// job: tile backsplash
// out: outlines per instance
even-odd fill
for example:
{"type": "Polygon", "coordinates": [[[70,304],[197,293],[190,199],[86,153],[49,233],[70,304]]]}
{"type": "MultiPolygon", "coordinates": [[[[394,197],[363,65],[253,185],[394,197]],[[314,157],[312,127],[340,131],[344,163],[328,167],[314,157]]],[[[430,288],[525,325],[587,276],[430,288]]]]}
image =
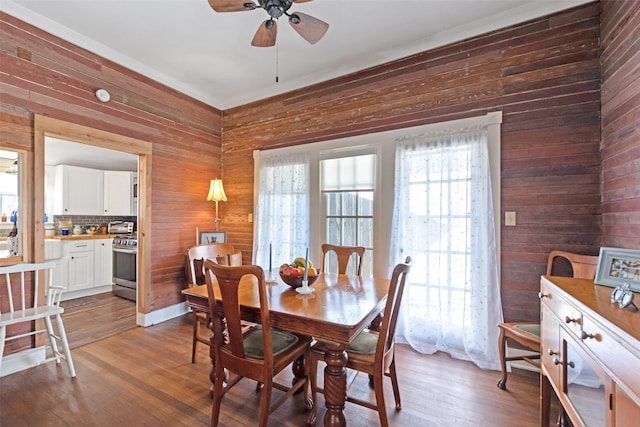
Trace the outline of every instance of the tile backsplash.
{"type": "Polygon", "coordinates": [[[136,223],[136,216],[94,216],[86,215],[88,216],[80,215],[56,215],[52,218],[56,228],[56,230],[59,230],[59,221],[64,220],[71,221],[73,225],[80,225],[84,227],[97,224],[100,226],[107,226],[109,222],[118,221],[132,221],[136,223]]]}
{"type": "MultiPolygon", "coordinates": [[[[49,215],[49,224],[53,222],[55,224],[56,234],[59,234],[59,220],[66,220],[71,221],[74,225],[78,224],[84,227],[96,224],[103,226],[107,226],[109,222],[118,221],[132,221],[136,224],[135,229],[137,230],[137,220],[136,216],[94,216],[72,215],[56,215],[52,217],[49,215]]],[[[8,221],[0,224],[0,238],[6,238],[11,230],[13,224],[8,221]]]]}

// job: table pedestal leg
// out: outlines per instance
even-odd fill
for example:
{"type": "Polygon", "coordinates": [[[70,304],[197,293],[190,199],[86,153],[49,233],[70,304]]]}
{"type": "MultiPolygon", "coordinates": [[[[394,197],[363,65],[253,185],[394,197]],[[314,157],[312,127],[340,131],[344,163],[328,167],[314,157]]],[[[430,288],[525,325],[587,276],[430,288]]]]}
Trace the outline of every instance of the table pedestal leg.
{"type": "Polygon", "coordinates": [[[324,396],[327,410],[324,417],[324,426],[337,427],[342,427],[346,426],[346,420],[343,413],[346,399],[346,390],[347,380],[346,371],[347,355],[345,351],[346,346],[342,344],[326,343],[325,359],[326,365],[324,372],[324,396]]]}

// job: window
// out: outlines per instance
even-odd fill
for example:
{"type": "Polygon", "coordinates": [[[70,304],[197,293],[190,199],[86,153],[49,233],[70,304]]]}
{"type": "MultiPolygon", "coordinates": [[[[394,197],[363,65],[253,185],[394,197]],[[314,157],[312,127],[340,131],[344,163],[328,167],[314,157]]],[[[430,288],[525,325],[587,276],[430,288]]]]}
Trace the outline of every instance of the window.
{"type": "MultiPolygon", "coordinates": [[[[401,309],[399,339],[424,352],[443,350],[455,357],[474,361],[478,366],[498,368],[497,325],[502,319],[499,289],[500,253],[500,144],[501,112],[477,117],[260,152],[256,154],[256,231],[254,241],[255,262],[263,266],[268,258],[270,240],[262,235],[262,223],[271,223],[274,230],[279,226],[278,217],[261,210],[261,202],[265,197],[259,188],[263,170],[259,159],[267,155],[275,165],[287,166],[287,155],[306,155],[308,207],[305,218],[297,217],[296,228],[308,230],[292,237],[295,241],[281,240],[291,247],[283,249],[287,253],[304,254],[304,244],[308,244],[310,258],[317,265],[321,260],[320,245],[324,242],[345,245],[361,245],[366,247],[363,274],[389,278],[394,266],[410,255],[413,261],[401,309]],[[466,134],[462,137],[429,139],[432,136],[455,135],[466,134]],[[425,328],[434,323],[438,329],[425,328]]],[[[271,204],[292,203],[287,197],[275,197],[271,204]]],[[[292,261],[286,257],[276,262],[292,261]]]]}
{"type": "Polygon", "coordinates": [[[272,152],[270,153],[256,153],[256,166],[257,192],[255,237],[254,241],[261,245],[254,245],[254,262],[264,268],[278,268],[280,264],[289,263],[299,256],[304,256],[309,245],[309,160],[306,153],[286,153],[272,152]],[[275,265],[269,265],[268,259],[272,260],[275,265]]]}
{"type": "Polygon", "coordinates": [[[399,139],[396,155],[395,203],[391,254],[412,256],[413,262],[411,276],[403,301],[405,314],[398,324],[399,339],[408,342],[420,351],[430,353],[440,350],[462,359],[474,361],[481,368],[497,368],[498,360],[496,346],[498,330],[496,326],[502,319],[500,300],[490,167],[486,125],[477,125],[448,131],[414,135],[399,139]]]}
{"type": "Polygon", "coordinates": [[[23,169],[23,160],[24,156],[17,152],[4,150],[0,150],[0,214],[3,220],[0,224],[0,260],[10,262],[16,262],[16,257],[20,257],[22,252],[23,235],[22,230],[23,218],[20,204],[21,184],[21,178],[23,169]]]}
{"type": "MultiPolygon", "coordinates": [[[[373,251],[374,207],[376,156],[371,154],[351,157],[343,157],[321,160],[320,165],[320,185],[324,207],[323,212],[325,221],[325,242],[332,244],[346,246],[362,246],[366,248],[362,271],[363,276],[371,276],[373,272],[373,251]]],[[[332,253],[327,256],[326,267],[327,271],[337,271],[337,257],[332,253]]],[[[355,274],[355,260],[350,260],[346,274],[355,274]]]]}

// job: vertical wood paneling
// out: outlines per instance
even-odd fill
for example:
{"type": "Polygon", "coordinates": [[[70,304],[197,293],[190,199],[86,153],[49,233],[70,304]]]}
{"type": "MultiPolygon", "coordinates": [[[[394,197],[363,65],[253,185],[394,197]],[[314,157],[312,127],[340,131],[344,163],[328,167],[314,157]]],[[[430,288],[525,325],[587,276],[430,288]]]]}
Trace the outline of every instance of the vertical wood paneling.
{"type": "Polygon", "coordinates": [[[539,276],[545,272],[547,254],[554,248],[595,255],[600,242],[600,126],[599,4],[593,3],[564,12],[497,31],[265,100],[225,111],[223,117],[223,139],[222,152],[225,186],[236,191],[225,207],[225,215],[234,219],[225,225],[231,240],[246,253],[251,253],[253,226],[246,221],[246,214],[252,210],[253,195],[252,150],[295,145],[474,116],[497,110],[503,110],[502,151],[502,210],[517,211],[518,227],[502,227],[502,293],[505,318],[509,320],[537,320],[539,315],[539,276]]]}
{"type": "Polygon", "coordinates": [[[184,287],[183,258],[185,250],[195,243],[195,227],[205,228],[213,223],[214,214],[206,200],[209,179],[221,174],[221,112],[216,109],[45,32],[4,13],[0,13],[0,143],[33,152],[33,116],[38,114],[151,142],[153,146],[152,166],[151,265],[151,282],[148,286],[151,310],[156,310],[182,301],[180,290],[184,287]],[[93,94],[98,87],[109,90],[111,102],[101,104],[93,94]]]}
{"type": "Polygon", "coordinates": [[[640,66],[640,1],[611,1],[602,1],[602,172],[603,246],[608,246],[635,249],[640,249],[640,66]]]}

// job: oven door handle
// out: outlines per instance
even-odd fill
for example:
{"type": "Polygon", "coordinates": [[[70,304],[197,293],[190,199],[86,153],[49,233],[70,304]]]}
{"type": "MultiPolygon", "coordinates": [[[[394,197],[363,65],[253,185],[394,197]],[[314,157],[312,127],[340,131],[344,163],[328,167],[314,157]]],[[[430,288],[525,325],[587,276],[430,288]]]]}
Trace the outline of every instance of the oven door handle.
{"type": "Polygon", "coordinates": [[[112,248],[113,253],[114,252],[130,254],[137,254],[137,249],[126,249],[116,248],[112,248]]]}

